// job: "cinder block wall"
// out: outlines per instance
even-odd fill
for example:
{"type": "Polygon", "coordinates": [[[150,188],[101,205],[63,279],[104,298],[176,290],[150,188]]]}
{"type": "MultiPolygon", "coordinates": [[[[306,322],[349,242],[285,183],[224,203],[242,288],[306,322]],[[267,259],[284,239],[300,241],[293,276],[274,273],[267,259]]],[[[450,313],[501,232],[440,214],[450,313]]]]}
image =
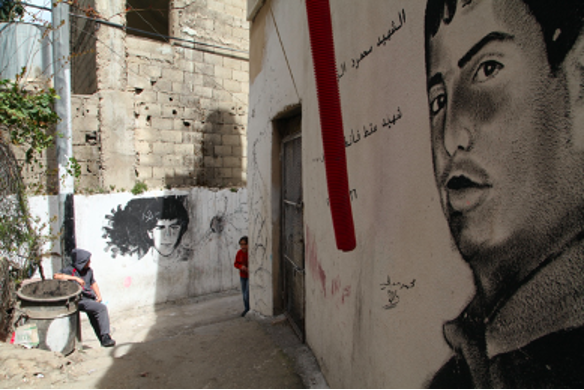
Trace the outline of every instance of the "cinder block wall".
{"type": "MultiPolygon", "coordinates": [[[[97,111],[100,154],[92,161],[85,143],[80,153],[87,157],[87,167],[97,167],[101,177],[100,183],[106,188],[129,189],[137,181],[143,181],[152,189],[198,186],[222,187],[243,186],[246,182],[246,133],[248,81],[248,23],[245,18],[245,0],[212,0],[194,3],[178,0],[170,3],[170,35],[181,39],[167,42],[134,36],[107,26],[101,26],[97,34],[97,85],[99,98],[97,111]]],[[[103,17],[114,16],[115,22],[120,10],[109,4],[97,2],[97,10],[103,17]]]]}

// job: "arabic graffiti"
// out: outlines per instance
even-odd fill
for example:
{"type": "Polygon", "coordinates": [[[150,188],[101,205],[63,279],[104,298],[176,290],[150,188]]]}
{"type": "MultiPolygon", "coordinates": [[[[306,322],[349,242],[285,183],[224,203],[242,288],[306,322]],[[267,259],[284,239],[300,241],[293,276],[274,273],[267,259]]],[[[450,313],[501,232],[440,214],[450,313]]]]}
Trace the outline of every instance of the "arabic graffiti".
{"type": "Polygon", "coordinates": [[[388,303],[382,307],[387,310],[392,309],[396,307],[400,301],[400,297],[397,293],[401,290],[409,290],[415,287],[416,280],[414,279],[408,284],[404,284],[400,282],[392,282],[390,277],[388,274],[386,283],[381,283],[381,291],[386,291],[387,295],[388,303]]]}
{"type": "MultiPolygon", "coordinates": [[[[381,127],[386,127],[389,129],[397,123],[401,119],[403,115],[400,107],[398,106],[396,114],[389,116],[382,118],[382,122],[381,127]]],[[[350,131],[350,135],[345,135],[345,147],[347,148],[360,141],[361,139],[361,133],[358,127],[357,130],[351,129],[350,131]]],[[[369,126],[364,125],[363,130],[364,138],[366,138],[378,131],[378,125],[376,124],[370,123],[369,126]]]]}
{"type": "Polygon", "coordinates": [[[395,21],[391,21],[391,26],[387,34],[388,35],[382,35],[384,36],[378,38],[377,46],[386,45],[393,35],[402,28],[406,21],[406,14],[404,9],[403,8],[399,14],[399,25],[396,25],[395,21]]]}
{"type": "MultiPolygon", "coordinates": [[[[387,42],[391,40],[392,36],[398,32],[402,28],[406,21],[406,13],[403,8],[398,14],[398,23],[394,20],[391,21],[391,25],[387,33],[380,36],[377,41],[376,46],[378,47],[382,46],[386,46],[387,42]]],[[[360,63],[372,53],[374,49],[374,45],[370,45],[366,50],[361,51],[357,57],[351,59],[351,68],[358,69],[360,65],[360,63]]],[[[340,65],[340,70],[337,71],[337,80],[339,80],[346,74],[347,70],[346,62],[342,62],[340,65]]]]}

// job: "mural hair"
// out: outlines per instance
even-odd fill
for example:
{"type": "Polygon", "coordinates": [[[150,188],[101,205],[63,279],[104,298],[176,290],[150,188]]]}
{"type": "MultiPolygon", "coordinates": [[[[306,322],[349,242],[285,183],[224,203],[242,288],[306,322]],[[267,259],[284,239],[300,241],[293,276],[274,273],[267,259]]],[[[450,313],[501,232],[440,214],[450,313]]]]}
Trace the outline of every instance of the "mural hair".
{"type": "MultiPolygon", "coordinates": [[[[552,70],[556,72],[563,62],[567,54],[572,48],[582,30],[584,17],[584,2],[580,0],[558,0],[554,1],[530,0],[522,0],[526,5],[540,26],[542,31],[546,48],[548,62],[552,70]]],[[[425,33],[426,67],[429,63],[429,39],[436,35],[442,23],[447,25],[454,19],[459,0],[428,0],[425,17],[425,33]]],[[[463,8],[474,0],[460,0],[463,8]]]]}

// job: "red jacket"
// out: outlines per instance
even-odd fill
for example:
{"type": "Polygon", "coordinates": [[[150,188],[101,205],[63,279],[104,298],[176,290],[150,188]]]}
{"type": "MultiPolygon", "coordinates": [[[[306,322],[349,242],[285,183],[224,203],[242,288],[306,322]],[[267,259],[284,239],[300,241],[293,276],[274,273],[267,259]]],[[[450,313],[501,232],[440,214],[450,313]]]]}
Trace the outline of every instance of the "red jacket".
{"type": "Polygon", "coordinates": [[[242,266],[248,267],[248,253],[240,249],[237,253],[234,265],[234,267],[239,269],[240,271],[240,277],[244,278],[248,278],[248,273],[249,272],[241,270],[242,266]]]}

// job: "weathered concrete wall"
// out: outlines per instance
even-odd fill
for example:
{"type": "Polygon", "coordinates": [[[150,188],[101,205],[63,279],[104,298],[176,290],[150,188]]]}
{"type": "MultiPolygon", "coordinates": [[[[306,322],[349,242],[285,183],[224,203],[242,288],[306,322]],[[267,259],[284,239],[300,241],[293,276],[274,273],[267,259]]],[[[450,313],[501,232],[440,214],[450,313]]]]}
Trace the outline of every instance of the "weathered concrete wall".
{"type": "MultiPolygon", "coordinates": [[[[110,311],[119,311],[133,307],[147,306],[166,301],[233,289],[239,287],[239,273],[233,266],[239,238],[247,233],[247,191],[214,190],[198,187],[187,191],[150,192],[137,196],[127,193],[88,196],[82,195],[75,196],[75,215],[77,247],[92,251],[92,267],[110,311]],[[173,221],[184,224],[183,236],[173,235],[171,230],[165,230],[163,222],[173,221]]],[[[52,196],[30,198],[31,212],[45,222],[49,221],[57,209],[57,198],[52,196]]],[[[43,263],[46,275],[50,276],[62,267],[60,257],[46,258],[43,263]]],[[[49,252],[58,252],[58,242],[44,248],[49,252]]]]}
{"type": "MultiPolygon", "coordinates": [[[[220,187],[245,185],[246,149],[245,139],[246,127],[248,83],[247,59],[248,35],[244,0],[210,1],[202,3],[174,2],[170,11],[171,29],[169,34],[182,39],[167,43],[123,34],[121,30],[102,26],[97,33],[98,39],[97,48],[98,86],[100,99],[99,114],[102,148],[103,183],[104,187],[131,188],[136,180],[144,181],[150,188],[183,187],[197,185],[220,187]],[[225,50],[217,46],[232,48],[239,51],[225,50]]],[[[98,0],[95,7],[105,17],[113,15],[116,23],[124,23],[122,5],[98,0]]]]}
{"type": "Polygon", "coordinates": [[[333,26],[342,105],[353,213],[356,227],[357,249],[345,254],[336,249],[327,191],[318,109],[304,2],[273,0],[265,3],[253,21],[251,33],[248,182],[250,213],[251,309],[272,315],[280,297],[275,284],[279,276],[274,265],[281,261],[277,241],[279,217],[280,189],[273,180],[279,154],[273,119],[296,104],[302,107],[302,151],[305,231],[306,291],[306,340],[314,352],[331,387],[386,388],[421,387],[448,357],[450,352],[442,336],[442,322],[456,316],[473,290],[470,273],[453,248],[440,206],[433,176],[428,122],[423,43],[423,3],[410,1],[374,2],[331,1],[333,26]],[[401,28],[379,46],[378,40],[401,23],[401,28]],[[352,64],[368,51],[358,66],[352,64]],[[402,10],[407,18],[400,23],[402,10]],[[382,125],[394,119],[392,126],[382,125]],[[368,135],[373,126],[378,131],[368,135]]]}
{"type": "Polygon", "coordinates": [[[97,95],[72,95],[71,102],[72,107],[73,145],[74,156],[81,167],[81,174],[76,184],[78,188],[88,192],[94,192],[102,188],[101,143],[100,129],[98,119],[98,112],[99,100],[97,95]]]}
{"type": "Polygon", "coordinates": [[[71,75],[72,93],[86,95],[95,93],[97,89],[96,38],[95,32],[100,27],[97,23],[86,18],[87,14],[90,14],[90,10],[95,8],[95,2],[92,0],[78,0],[75,6],[71,7],[71,13],[82,17],[70,16],[70,33],[71,75]]]}

